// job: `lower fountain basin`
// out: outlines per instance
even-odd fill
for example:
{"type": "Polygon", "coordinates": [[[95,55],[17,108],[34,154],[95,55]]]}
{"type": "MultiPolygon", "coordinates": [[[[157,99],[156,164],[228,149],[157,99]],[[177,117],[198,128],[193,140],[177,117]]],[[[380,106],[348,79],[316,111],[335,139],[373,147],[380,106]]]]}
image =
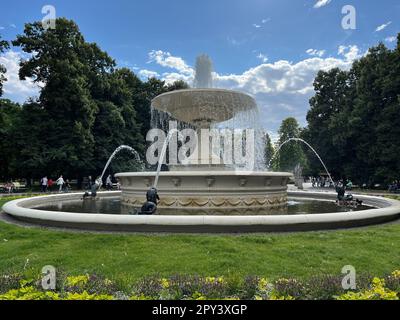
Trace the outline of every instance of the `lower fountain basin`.
{"type": "MultiPolygon", "coordinates": [[[[22,221],[42,226],[49,226],[87,230],[137,232],[211,233],[277,232],[294,231],[302,231],[357,227],[392,221],[400,218],[400,201],[377,197],[361,195],[353,195],[373,209],[357,211],[287,215],[267,215],[231,216],[211,215],[195,215],[169,216],[157,215],[151,216],[100,214],[77,212],[51,211],[36,208],[50,204],[55,205],[62,202],[77,201],[82,198],[82,192],[73,194],[64,194],[30,198],[16,200],[6,203],[3,207],[3,211],[11,218],[11,222],[22,221]]],[[[336,193],[298,192],[289,191],[287,195],[291,198],[334,202],[336,198],[336,193]]],[[[111,197],[109,198],[121,197],[121,192],[99,192],[99,198],[111,197]]]]}
{"type": "MultiPolygon", "coordinates": [[[[161,200],[158,205],[159,210],[179,210],[189,214],[193,211],[201,212],[205,211],[234,212],[238,213],[251,211],[256,212],[267,209],[286,206],[287,200],[287,183],[292,174],[288,173],[270,172],[213,171],[178,171],[160,172],[157,188],[161,200]]],[[[135,172],[133,173],[120,173],[115,175],[121,183],[122,195],[122,202],[133,207],[140,207],[146,200],[146,191],[154,184],[155,172],[135,172]]]]}

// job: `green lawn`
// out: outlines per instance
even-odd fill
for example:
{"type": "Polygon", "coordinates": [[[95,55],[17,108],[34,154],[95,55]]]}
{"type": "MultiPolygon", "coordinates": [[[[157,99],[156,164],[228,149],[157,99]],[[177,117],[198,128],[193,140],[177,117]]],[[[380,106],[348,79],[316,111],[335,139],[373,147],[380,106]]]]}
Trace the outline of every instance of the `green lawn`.
{"type": "MultiPolygon", "coordinates": [[[[400,268],[400,224],[396,223],[359,229],[337,231],[281,234],[237,235],[162,235],[100,234],[62,232],[20,227],[0,222],[0,273],[21,272],[32,269],[38,272],[45,265],[53,265],[60,270],[73,274],[100,273],[115,280],[132,281],[144,276],[158,273],[164,276],[172,275],[178,273],[233,277],[239,277],[247,275],[258,275],[270,278],[287,277],[307,277],[323,273],[338,274],[344,265],[353,265],[359,273],[370,273],[379,276],[400,268]]],[[[6,200],[0,199],[0,207],[6,200]]]]}

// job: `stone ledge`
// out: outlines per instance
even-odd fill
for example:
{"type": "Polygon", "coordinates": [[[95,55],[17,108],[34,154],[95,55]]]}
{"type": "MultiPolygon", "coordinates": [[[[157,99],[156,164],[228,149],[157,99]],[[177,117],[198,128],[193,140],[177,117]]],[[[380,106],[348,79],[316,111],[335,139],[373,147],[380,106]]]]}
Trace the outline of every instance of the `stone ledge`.
{"type": "MultiPolygon", "coordinates": [[[[31,204],[37,205],[41,201],[46,204],[50,201],[57,201],[71,199],[79,199],[83,194],[56,195],[16,200],[6,203],[2,208],[6,213],[17,219],[44,225],[67,227],[89,230],[128,231],[139,232],[166,232],[195,233],[200,232],[204,233],[221,232],[268,232],[301,231],[331,229],[340,228],[362,226],[395,220],[400,217],[400,202],[395,200],[381,198],[362,195],[356,195],[368,205],[377,205],[384,206],[383,208],[354,212],[331,213],[306,215],[278,216],[174,216],[140,216],[100,214],[90,214],[46,211],[27,208],[31,204]]],[[[333,199],[336,195],[332,193],[294,192],[289,192],[290,196],[298,197],[324,199],[333,199]]],[[[99,196],[116,196],[121,192],[100,192],[99,196]]]]}

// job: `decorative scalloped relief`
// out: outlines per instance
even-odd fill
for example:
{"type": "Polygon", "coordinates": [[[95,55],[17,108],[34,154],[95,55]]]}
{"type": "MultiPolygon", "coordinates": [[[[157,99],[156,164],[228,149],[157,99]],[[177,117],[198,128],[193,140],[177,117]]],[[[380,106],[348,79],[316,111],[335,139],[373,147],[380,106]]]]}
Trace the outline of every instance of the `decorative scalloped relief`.
{"type": "Polygon", "coordinates": [[[193,202],[195,204],[198,206],[203,207],[209,204],[209,199],[203,199],[205,200],[198,199],[194,199],[193,202]]]}
{"type": "Polygon", "coordinates": [[[180,198],[182,199],[178,199],[177,203],[182,206],[186,207],[191,205],[193,202],[193,200],[189,198],[190,199],[180,198]]]}
{"type": "Polygon", "coordinates": [[[243,200],[242,199],[230,198],[229,200],[228,198],[226,202],[230,205],[234,206],[238,206],[243,203],[243,200]]]}
{"type": "Polygon", "coordinates": [[[213,205],[218,207],[222,206],[226,203],[225,199],[211,199],[210,201],[213,205]]]}
{"type": "Polygon", "coordinates": [[[161,206],[172,206],[176,204],[177,203],[177,199],[175,198],[165,198],[161,200],[159,204],[161,206]]]}

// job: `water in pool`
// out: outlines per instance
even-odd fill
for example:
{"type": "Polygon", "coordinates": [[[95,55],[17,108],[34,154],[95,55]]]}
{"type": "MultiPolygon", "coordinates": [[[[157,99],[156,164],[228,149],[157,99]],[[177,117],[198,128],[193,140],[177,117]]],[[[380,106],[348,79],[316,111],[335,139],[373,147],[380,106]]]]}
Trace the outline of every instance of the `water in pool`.
{"type": "MultiPolygon", "coordinates": [[[[290,198],[286,207],[280,208],[274,208],[270,210],[263,210],[258,212],[252,211],[247,211],[240,210],[229,212],[220,211],[212,212],[205,210],[196,214],[219,215],[288,215],[305,214],[328,213],[336,212],[357,211],[371,209],[369,206],[360,206],[353,208],[339,206],[333,201],[326,201],[290,198]]],[[[126,215],[131,214],[135,214],[137,210],[121,203],[120,198],[117,197],[113,198],[102,198],[95,200],[77,200],[61,201],[36,207],[36,209],[51,211],[58,211],[78,213],[84,213],[121,214],[126,215]]],[[[178,215],[195,214],[188,211],[168,209],[169,210],[158,210],[157,215],[178,215]]]]}

